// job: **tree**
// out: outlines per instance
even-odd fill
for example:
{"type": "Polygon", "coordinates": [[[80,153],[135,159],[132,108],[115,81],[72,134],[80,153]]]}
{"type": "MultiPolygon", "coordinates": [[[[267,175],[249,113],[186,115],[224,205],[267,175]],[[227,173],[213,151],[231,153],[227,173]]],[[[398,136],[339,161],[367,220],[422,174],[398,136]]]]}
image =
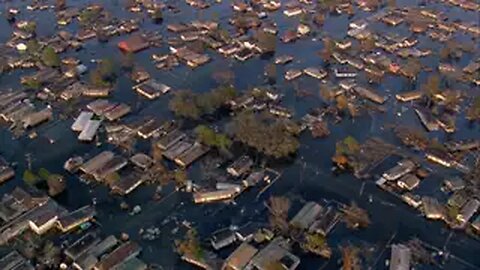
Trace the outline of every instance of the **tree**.
{"type": "Polygon", "coordinates": [[[178,116],[193,119],[197,119],[203,115],[210,114],[214,112],[236,96],[236,89],[231,86],[221,86],[209,92],[200,94],[196,94],[189,90],[178,91],[170,101],[169,108],[178,116]]]}
{"type": "Polygon", "coordinates": [[[36,32],[37,25],[36,22],[32,21],[28,22],[27,22],[25,26],[23,26],[23,30],[29,33],[33,34],[37,33],[36,32]]]}
{"type": "Polygon", "coordinates": [[[448,47],[444,47],[440,49],[439,56],[441,60],[448,60],[450,57],[450,53],[451,53],[448,47]]]}
{"type": "Polygon", "coordinates": [[[335,45],[332,39],[327,37],[323,39],[324,48],[321,52],[320,55],[323,61],[328,63],[329,62],[330,62],[332,55],[334,51],[335,45]]]}
{"type": "Polygon", "coordinates": [[[467,109],[466,118],[471,121],[480,119],[480,96],[476,96],[478,97],[475,97],[470,107],[467,109]]]}
{"type": "Polygon", "coordinates": [[[85,9],[81,12],[80,13],[78,17],[79,22],[83,25],[87,25],[93,22],[99,18],[101,14],[101,9],[97,8],[88,8],[86,9],[85,9]]]}
{"type": "Polygon", "coordinates": [[[51,174],[47,169],[43,168],[42,168],[38,171],[38,175],[42,180],[47,181],[51,174]]]}
{"type": "Polygon", "coordinates": [[[94,86],[101,87],[110,87],[114,82],[116,80],[117,74],[114,61],[106,58],[107,59],[102,59],[95,69],[90,75],[90,81],[94,86]]]}
{"type": "Polygon", "coordinates": [[[358,207],[356,203],[352,202],[349,206],[347,206],[342,209],[343,214],[343,220],[346,224],[348,228],[354,229],[359,228],[365,228],[369,226],[371,222],[367,211],[359,207],[358,207]]]}
{"type": "Polygon", "coordinates": [[[27,42],[26,47],[27,45],[27,52],[31,55],[35,55],[40,52],[41,47],[37,40],[35,39],[31,39],[27,42]]]}
{"type": "Polygon", "coordinates": [[[175,240],[176,251],[181,255],[192,257],[198,260],[202,260],[204,255],[203,253],[203,249],[201,248],[200,243],[196,230],[192,228],[188,231],[187,232],[183,240],[175,240]]]}
{"type": "Polygon", "coordinates": [[[195,128],[195,132],[199,141],[209,146],[216,147],[219,149],[226,150],[230,147],[232,143],[230,139],[224,134],[217,133],[212,129],[204,125],[200,125],[195,128]]]}
{"type": "Polygon", "coordinates": [[[65,9],[66,7],[66,0],[56,0],[55,2],[56,10],[60,11],[61,10],[65,9]]]}
{"type": "Polygon", "coordinates": [[[326,102],[330,102],[334,99],[334,95],[333,91],[329,88],[327,84],[321,84],[320,87],[319,94],[322,99],[326,102]]]}
{"type": "Polygon", "coordinates": [[[188,175],[185,169],[179,169],[175,171],[174,175],[174,179],[178,187],[181,187],[185,185],[188,180],[188,175]]]}
{"type": "Polygon", "coordinates": [[[323,13],[319,12],[318,12],[314,14],[313,18],[313,22],[318,26],[323,26],[325,19],[325,15],[323,13]]]}
{"type": "Polygon", "coordinates": [[[397,7],[397,5],[396,0],[387,0],[387,5],[389,8],[393,8],[392,9],[397,7]]]}
{"type": "Polygon", "coordinates": [[[34,185],[38,182],[39,178],[38,176],[34,174],[31,170],[25,170],[23,174],[23,178],[24,182],[28,185],[34,185]]]}
{"type": "Polygon", "coordinates": [[[328,123],[326,121],[320,120],[322,121],[316,121],[313,125],[311,129],[312,136],[315,138],[322,138],[327,137],[330,133],[330,131],[328,127],[328,123]]]}
{"type": "Polygon", "coordinates": [[[156,23],[159,23],[163,21],[163,13],[161,9],[162,8],[155,8],[151,15],[152,20],[156,23]]]}
{"type": "Polygon", "coordinates": [[[295,153],[299,149],[299,144],[298,140],[287,126],[283,122],[268,116],[269,115],[257,115],[251,112],[242,112],[232,120],[232,130],[236,140],[243,143],[268,156],[276,158],[283,158],[295,153]]]}
{"type": "Polygon", "coordinates": [[[334,155],[332,159],[337,165],[338,166],[343,169],[348,165],[350,159],[349,158],[358,154],[360,150],[360,145],[357,140],[353,137],[351,136],[347,136],[346,138],[336,143],[336,150],[334,155]]]}
{"type": "Polygon", "coordinates": [[[129,52],[128,53],[122,54],[121,59],[121,68],[125,70],[126,71],[132,71],[133,67],[134,67],[134,63],[135,61],[133,53],[129,52]]]}
{"type": "Polygon", "coordinates": [[[276,36],[272,34],[268,33],[264,31],[258,31],[257,34],[258,45],[262,52],[262,53],[266,54],[275,52],[276,48],[276,36]]]}
{"type": "Polygon", "coordinates": [[[275,83],[277,74],[276,65],[272,63],[269,63],[265,66],[264,73],[270,83],[275,83]]]}
{"type": "Polygon", "coordinates": [[[117,172],[113,172],[106,175],[104,180],[107,185],[110,186],[111,186],[119,181],[120,181],[121,177],[120,176],[117,172]]]}
{"type": "Polygon", "coordinates": [[[305,239],[301,245],[304,250],[324,257],[326,258],[330,258],[332,252],[331,251],[324,236],[314,233],[306,233],[305,238],[305,239]]]}
{"type": "Polygon", "coordinates": [[[358,248],[351,246],[344,246],[346,247],[341,247],[342,255],[343,266],[342,269],[345,270],[359,270],[361,269],[360,264],[360,260],[358,255],[359,251],[358,248]]]}
{"type": "Polygon", "coordinates": [[[439,76],[434,74],[435,75],[430,75],[427,79],[426,83],[423,85],[423,89],[430,98],[433,98],[436,94],[440,93],[440,78],[439,76]]]}
{"type": "Polygon", "coordinates": [[[37,79],[31,78],[29,78],[25,80],[21,83],[28,89],[33,90],[37,90],[41,87],[41,83],[36,80],[37,79]]]}
{"type": "Polygon", "coordinates": [[[348,105],[348,101],[347,97],[343,94],[336,96],[336,107],[341,111],[343,111],[347,109],[348,105]]]}
{"type": "Polygon", "coordinates": [[[278,261],[273,261],[269,262],[265,267],[265,270],[283,270],[285,269],[283,265],[278,261]]]}
{"type": "Polygon", "coordinates": [[[409,58],[405,67],[406,73],[408,77],[412,80],[416,80],[416,78],[421,71],[422,67],[421,61],[416,58],[409,58]]]}
{"type": "Polygon", "coordinates": [[[49,195],[53,197],[58,195],[64,191],[66,187],[66,182],[62,175],[54,174],[50,174],[47,179],[48,191],[49,195]]]}
{"type": "Polygon", "coordinates": [[[177,116],[182,117],[194,119],[198,119],[201,115],[201,110],[196,104],[196,95],[192,91],[188,90],[181,91],[177,91],[172,98],[169,103],[169,109],[173,111],[177,116]]]}
{"type": "Polygon", "coordinates": [[[48,46],[43,51],[41,57],[42,62],[47,66],[52,67],[59,67],[61,62],[60,58],[52,47],[48,46]]]}
{"type": "Polygon", "coordinates": [[[234,84],[233,83],[235,79],[235,73],[230,69],[222,65],[222,66],[217,68],[212,74],[212,78],[219,84],[226,85],[234,84]]]}
{"type": "Polygon", "coordinates": [[[375,40],[373,36],[370,36],[365,39],[360,41],[360,48],[362,52],[370,52],[374,50],[375,48],[375,40]]]}

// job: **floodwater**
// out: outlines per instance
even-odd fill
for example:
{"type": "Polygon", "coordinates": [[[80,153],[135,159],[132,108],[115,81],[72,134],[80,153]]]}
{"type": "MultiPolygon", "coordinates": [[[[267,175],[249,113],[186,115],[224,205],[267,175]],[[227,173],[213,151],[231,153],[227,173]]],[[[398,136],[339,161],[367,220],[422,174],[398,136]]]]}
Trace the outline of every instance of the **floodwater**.
{"type": "MultiPolygon", "coordinates": [[[[332,175],[330,157],[335,152],[335,141],[351,134],[360,141],[373,136],[378,136],[389,142],[398,143],[390,129],[385,128],[384,124],[405,124],[421,127],[412,109],[396,103],[394,96],[397,92],[410,90],[416,87],[403,79],[387,76],[378,88],[390,97],[387,103],[389,110],[384,114],[373,112],[352,120],[347,118],[337,125],[330,124],[331,134],[327,139],[312,139],[308,133],[300,137],[302,145],[294,161],[273,166],[283,173],[281,178],[264,194],[256,201],[256,189],[241,195],[234,204],[193,205],[190,195],[163,188],[164,197],[159,203],[150,201],[156,186],[142,186],[125,199],[109,196],[107,188],[100,186],[87,186],[74,176],[68,177],[68,190],[58,200],[70,210],[93,202],[92,198],[96,199],[98,215],[97,220],[106,234],[118,234],[126,232],[144,247],[141,258],[147,262],[162,265],[164,269],[191,269],[175,256],[172,250],[173,240],[182,236],[171,232],[179,221],[187,220],[196,226],[202,236],[207,236],[215,230],[232,224],[241,225],[249,221],[264,222],[267,215],[262,203],[271,195],[285,195],[293,199],[292,212],[300,207],[303,201],[335,201],[343,203],[354,201],[369,211],[373,223],[368,229],[360,231],[350,231],[340,224],[328,238],[329,246],[336,247],[350,243],[376,248],[373,259],[378,259],[372,269],[386,269],[384,262],[389,256],[389,250],[380,252],[391,237],[395,236],[393,243],[400,242],[416,237],[434,246],[442,248],[450,233],[443,223],[428,221],[395,197],[378,189],[371,180],[366,181],[363,193],[359,194],[363,183],[347,173],[338,176],[332,175]],[[157,225],[162,231],[161,237],[153,241],[144,241],[138,234],[139,229],[157,225]],[[140,214],[132,217],[120,209],[119,204],[124,200],[130,205],[139,205],[143,208],[140,214]],[[401,111],[401,117],[396,115],[401,111]]],[[[23,137],[15,140],[6,129],[0,129],[0,154],[11,162],[16,162],[17,178],[0,186],[0,193],[6,193],[22,182],[21,176],[26,167],[26,155],[30,154],[33,168],[45,167],[51,172],[64,173],[62,167],[65,160],[74,155],[91,156],[105,149],[114,149],[106,143],[100,147],[77,142],[75,134],[69,130],[73,119],[52,121],[37,128],[38,138],[33,140],[23,137]],[[56,142],[50,145],[47,139],[52,139],[56,142]]],[[[316,30],[317,41],[310,39],[302,39],[293,44],[278,44],[277,55],[287,53],[295,56],[294,62],[284,67],[278,66],[278,90],[285,94],[284,105],[294,110],[298,119],[310,109],[323,104],[318,95],[318,82],[314,79],[303,77],[293,83],[284,82],[282,77],[286,68],[315,66],[324,65],[316,54],[322,47],[319,37],[328,35],[338,38],[345,37],[350,19],[345,15],[329,17],[322,29],[316,30]],[[294,86],[312,92],[312,96],[301,98],[295,97],[294,86]]],[[[213,71],[228,68],[235,72],[235,85],[237,89],[244,90],[263,83],[263,69],[268,60],[255,58],[243,63],[223,58],[212,52],[213,62],[194,70],[182,66],[170,71],[158,71],[149,60],[152,53],[168,52],[168,45],[158,48],[152,48],[135,55],[136,62],[146,68],[153,77],[175,89],[191,89],[195,91],[207,91],[217,84],[210,78],[213,71]]],[[[164,119],[173,118],[167,107],[169,96],[164,96],[153,102],[144,100],[131,90],[132,83],[124,76],[120,76],[112,100],[129,103],[135,110],[129,117],[154,116],[164,119]]],[[[173,22],[188,22],[195,18],[209,19],[213,16],[225,23],[231,13],[230,0],[206,10],[200,11],[188,7],[183,1],[177,1],[182,13],[174,14],[164,11],[165,23],[156,26],[145,19],[144,29],[159,31],[167,37],[166,24],[173,22]]],[[[480,265],[479,257],[480,243],[461,232],[454,232],[447,244],[447,249],[469,265],[451,259],[443,269],[478,269],[480,265]]],[[[121,56],[115,44],[125,36],[113,38],[108,44],[100,44],[94,40],[87,43],[84,50],[77,53],[67,52],[80,58],[88,66],[92,68],[91,59],[121,56]]],[[[50,11],[28,12],[22,11],[18,19],[36,18],[40,35],[50,35],[55,33],[55,20],[50,11]]],[[[456,171],[440,170],[421,183],[418,194],[437,194],[439,185],[446,174],[455,175],[456,171]]],[[[468,125],[461,114],[457,122],[458,132],[449,137],[461,139],[478,137],[479,127],[468,125]]],[[[446,9],[435,3],[428,5],[446,11],[451,18],[479,22],[478,14],[451,7],[446,9]]],[[[17,78],[32,71],[17,71],[0,76],[0,92],[9,88],[20,89],[17,78]]],[[[280,11],[269,15],[278,25],[281,33],[296,26],[298,19],[284,17],[280,11]]],[[[121,0],[99,1],[111,12],[120,17],[135,17],[140,15],[128,13],[123,9],[121,0]]],[[[305,270],[318,269],[325,264],[324,260],[298,253],[303,258],[299,269],[305,270]]],[[[5,19],[0,19],[0,42],[5,42],[11,33],[5,19]]],[[[427,37],[421,35],[419,47],[438,50],[439,45],[431,42],[427,37]]],[[[26,6],[26,1],[0,1],[1,12],[11,6],[26,6]]],[[[325,269],[338,269],[339,254],[337,250],[325,269]]],[[[439,61],[433,57],[427,57],[421,62],[436,69],[439,61]]],[[[190,178],[198,179],[200,170],[197,164],[189,169],[190,178]]],[[[464,66],[472,59],[472,55],[465,54],[457,65],[464,66]]],[[[444,140],[447,136],[441,132],[435,132],[430,135],[444,140]]],[[[414,5],[418,1],[397,1],[398,5],[414,5]]],[[[148,151],[148,142],[139,143],[139,150],[148,151]]],[[[80,6],[89,1],[78,0],[67,3],[80,6]]],[[[365,17],[369,14],[359,11],[353,19],[365,17]]],[[[404,25],[396,28],[399,33],[408,33],[404,25]]],[[[66,29],[74,32],[77,25],[71,24],[66,29]]],[[[380,31],[389,31],[385,26],[374,26],[380,31]]],[[[418,85],[425,79],[426,74],[421,74],[418,85]]],[[[458,87],[470,93],[475,89],[458,87]]]]}

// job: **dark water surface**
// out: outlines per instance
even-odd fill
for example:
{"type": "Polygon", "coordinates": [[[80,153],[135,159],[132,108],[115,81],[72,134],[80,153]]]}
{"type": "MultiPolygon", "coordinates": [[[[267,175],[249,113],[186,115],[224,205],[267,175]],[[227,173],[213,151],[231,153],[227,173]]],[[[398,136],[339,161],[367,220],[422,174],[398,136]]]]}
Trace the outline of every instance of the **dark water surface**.
{"type": "MultiPolygon", "coordinates": [[[[301,206],[300,198],[317,201],[333,200],[345,203],[355,201],[370,212],[373,225],[362,231],[350,231],[340,224],[329,237],[329,243],[333,248],[345,243],[362,244],[381,247],[396,233],[395,242],[401,242],[416,237],[434,246],[442,247],[450,232],[443,223],[427,221],[420,214],[392,196],[379,190],[372,181],[367,182],[361,197],[359,192],[362,182],[347,174],[332,176],[330,158],[335,150],[335,141],[351,134],[360,141],[373,136],[379,136],[388,142],[397,143],[391,131],[384,124],[404,123],[419,126],[413,110],[396,103],[394,93],[410,90],[415,87],[403,79],[389,75],[378,88],[390,97],[387,103],[389,110],[384,114],[376,113],[366,114],[354,120],[346,119],[339,124],[330,126],[332,134],[326,139],[314,140],[307,134],[301,136],[302,145],[294,162],[276,167],[284,173],[275,185],[256,202],[256,191],[247,192],[239,197],[235,204],[193,205],[190,194],[174,193],[159,203],[150,201],[156,187],[144,185],[125,199],[130,205],[141,205],[143,210],[139,215],[132,217],[119,209],[120,198],[110,196],[104,187],[92,187],[82,183],[74,176],[68,177],[68,191],[58,200],[70,210],[91,203],[93,196],[97,201],[98,220],[105,233],[116,234],[126,232],[144,247],[141,258],[150,263],[158,263],[166,269],[191,269],[186,265],[180,262],[172,251],[173,239],[182,237],[171,233],[176,221],[188,220],[197,226],[201,235],[206,235],[219,228],[233,224],[240,225],[250,220],[264,221],[267,214],[262,202],[271,194],[292,196],[294,210],[301,206]],[[138,235],[139,229],[155,225],[162,230],[161,238],[152,242],[143,241],[138,235]],[[374,202],[368,202],[370,194],[374,202]],[[402,117],[396,116],[402,110],[402,117]]],[[[101,151],[112,147],[106,144],[99,148],[77,142],[76,135],[70,129],[73,119],[64,121],[56,120],[41,126],[37,130],[39,137],[33,140],[23,137],[15,140],[6,129],[0,129],[0,154],[12,162],[18,162],[16,179],[3,184],[0,188],[0,193],[6,193],[22,182],[22,173],[26,168],[25,155],[31,153],[34,168],[44,167],[54,173],[63,173],[62,164],[73,155],[85,155],[92,156],[101,151]],[[54,138],[55,144],[49,144],[45,138],[54,138]]],[[[207,91],[216,85],[210,76],[213,71],[229,66],[235,73],[235,86],[242,90],[262,83],[263,67],[269,61],[255,58],[241,64],[209,52],[214,61],[194,70],[182,66],[169,72],[156,70],[150,59],[152,53],[168,52],[168,45],[159,48],[150,49],[135,55],[136,61],[150,72],[153,77],[177,89],[191,89],[195,91],[207,91]]],[[[129,117],[133,118],[144,115],[156,116],[162,119],[173,118],[167,107],[169,96],[164,96],[155,101],[145,101],[132,91],[130,79],[121,76],[115,90],[113,100],[125,102],[137,108],[129,117]]],[[[207,19],[214,15],[225,23],[232,11],[229,0],[200,12],[189,7],[182,1],[178,0],[182,12],[176,15],[164,11],[165,21],[162,25],[153,25],[146,19],[142,28],[161,31],[164,36],[170,35],[166,30],[167,23],[178,22],[188,22],[197,17],[207,19]]],[[[316,94],[306,98],[295,98],[293,84],[279,79],[278,87],[285,95],[284,105],[295,110],[297,119],[322,103],[317,94],[318,81],[303,77],[295,83],[316,94]]],[[[321,42],[303,38],[295,43],[277,46],[277,54],[289,53],[295,56],[295,61],[286,68],[316,66],[324,64],[315,53],[322,48],[321,42]]],[[[454,232],[447,248],[455,255],[480,268],[480,243],[461,232],[454,232]]],[[[123,36],[111,40],[108,44],[100,44],[95,41],[89,41],[83,50],[77,53],[69,52],[64,55],[75,55],[91,68],[90,58],[120,57],[116,44],[123,36]]],[[[55,33],[55,18],[52,11],[29,12],[22,10],[19,19],[36,18],[40,35],[50,35],[55,33]]],[[[318,35],[328,35],[338,38],[345,37],[350,19],[345,15],[329,17],[322,29],[317,30],[318,35]]],[[[32,71],[17,71],[0,76],[0,92],[9,88],[20,89],[19,77],[32,71]]],[[[451,7],[446,9],[438,3],[428,5],[446,11],[451,18],[478,22],[478,14],[451,7]]],[[[458,132],[451,136],[459,139],[479,137],[479,126],[469,126],[460,116],[457,122],[458,132]]],[[[419,194],[435,194],[444,176],[438,173],[423,182],[418,190],[419,194]]],[[[142,15],[128,13],[122,8],[123,0],[100,1],[110,12],[120,17],[134,17],[142,15]]],[[[280,12],[268,15],[279,24],[280,33],[297,25],[298,18],[287,18],[280,12]]],[[[326,262],[302,254],[301,270],[317,269],[326,262]]],[[[4,19],[0,19],[0,42],[6,42],[12,31],[4,19]]],[[[419,47],[438,50],[439,46],[422,35],[419,47]]],[[[473,269],[452,260],[444,269],[473,269]]],[[[15,1],[4,4],[2,0],[0,7],[2,11],[9,6],[24,6],[27,2],[15,1]]],[[[325,269],[338,269],[337,260],[341,255],[336,253],[325,269]]],[[[439,61],[432,56],[422,60],[426,65],[436,68],[439,61]]],[[[388,249],[373,269],[386,269],[383,262],[389,255],[388,249]]],[[[457,65],[464,67],[473,55],[465,55],[457,65]]],[[[190,177],[197,178],[199,169],[196,164],[190,170],[190,177]]],[[[67,3],[80,6],[93,1],[76,0],[67,3]]],[[[401,5],[414,5],[416,1],[396,1],[401,5]]],[[[369,15],[360,11],[355,15],[354,20],[369,15]]],[[[277,66],[279,78],[283,76],[284,67],[277,66]]],[[[430,135],[443,139],[445,133],[438,132],[430,135]]],[[[399,32],[407,33],[405,25],[395,28],[399,32]]],[[[66,28],[73,31],[78,27],[73,23],[66,28]]],[[[376,25],[380,31],[390,31],[384,26],[376,25]]],[[[421,74],[419,84],[425,79],[425,74],[421,74]]],[[[168,194],[172,191],[165,188],[163,193],[168,194]]],[[[476,89],[463,89],[470,92],[476,89]]],[[[449,174],[456,174],[452,171],[445,172],[449,174]]]]}

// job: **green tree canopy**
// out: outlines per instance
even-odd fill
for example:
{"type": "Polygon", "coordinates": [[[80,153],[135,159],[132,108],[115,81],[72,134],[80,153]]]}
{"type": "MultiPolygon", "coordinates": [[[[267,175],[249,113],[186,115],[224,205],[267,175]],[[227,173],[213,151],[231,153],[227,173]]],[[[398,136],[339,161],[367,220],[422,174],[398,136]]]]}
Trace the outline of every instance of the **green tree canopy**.
{"type": "Polygon", "coordinates": [[[214,130],[204,125],[200,125],[195,128],[195,132],[199,141],[207,145],[221,149],[225,150],[229,148],[231,148],[230,147],[232,143],[230,139],[224,134],[218,133],[214,131],[214,130]]]}
{"type": "Polygon", "coordinates": [[[25,170],[23,174],[23,178],[24,182],[28,185],[35,185],[39,179],[40,178],[36,175],[30,170],[25,170]]]}
{"type": "Polygon", "coordinates": [[[188,180],[188,175],[186,171],[182,169],[178,169],[180,170],[176,170],[174,174],[174,179],[178,187],[179,186],[184,186],[188,180]]]}
{"type": "Polygon", "coordinates": [[[213,91],[198,94],[188,90],[180,91],[176,92],[174,96],[169,103],[169,107],[177,116],[194,119],[197,119],[203,115],[210,114],[214,112],[236,96],[236,89],[230,86],[222,86],[211,90],[213,91]]]}
{"type": "Polygon", "coordinates": [[[197,259],[203,259],[203,250],[200,245],[200,243],[196,230],[192,228],[186,234],[184,238],[184,239],[175,241],[176,247],[177,252],[181,255],[190,256],[197,259]]]}
{"type": "Polygon", "coordinates": [[[43,51],[41,57],[42,62],[47,66],[52,67],[59,67],[61,62],[60,58],[57,53],[56,53],[52,47],[48,46],[43,51]]]}
{"type": "Polygon", "coordinates": [[[291,133],[286,125],[282,121],[264,116],[257,115],[251,112],[243,112],[233,119],[233,132],[235,139],[255,149],[260,152],[272,157],[277,158],[286,157],[296,152],[299,147],[298,139],[291,133]]]}
{"type": "Polygon", "coordinates": [[[112,85],[115,81],[117,77],[117,71],[115,67],[115,64],[113,60],[108,58],[105,58],[100,61],[96,68],[90,75],[90,81],[92,85],[99,87],[108,87],[112,85]]]}
{"type": "Polygon", "coordinates": [[[268,33],[264,31],[258,31],[257,34],[258,45],[262,52],[265,53],[270,53],[275,52],[276,48],[276,36],[272,34],[268,33]]]}
{"type": "Polygon", "coordinates": [[[360,145],[357,140],[353,137],[351,136],[347,136],[346,138],[341,141],[337,142],[336,147],[336,154],[339,155],[353,155],[359,152],[360,150],[360,145]]]}

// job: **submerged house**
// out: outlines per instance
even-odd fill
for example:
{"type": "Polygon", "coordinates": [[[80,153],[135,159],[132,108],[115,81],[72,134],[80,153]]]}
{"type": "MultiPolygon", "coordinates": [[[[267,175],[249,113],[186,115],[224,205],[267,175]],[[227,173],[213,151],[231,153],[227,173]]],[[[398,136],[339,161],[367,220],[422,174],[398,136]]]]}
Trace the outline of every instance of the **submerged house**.
{"type": "Polygon", "coordinates": [[[308,229],[315,221],[320,215],[323,210],[322,206],[314,202],[307,202],[302,208],[293,218],[289,223],[293,226],[297,227],[301,229],[308,229]]]}
{"type": "Polygon", "coordinates": [[[404,245],[400,244],[395,244],[397,245],[392,245],[392,248],[390,261],[390,265],[389,269],[392,270],[409,270],[411,265],[411,257],[412,257],[410,248],[404,245]]]}
{"type": "Polygon", "coordinates": [[[229,255],[229,256],[225,261],[222,267],[222,270],[243,270],[258,251],[258,249],[257,249],[251,245],[245,242],[244,242],[233,252],[229,255]]]}
{"type": "Polygon", "coordinates": [[[126,40],[119,42],[118,45],[119,49],[125,52],[131,53],[135,53],[148,48],[150,45],[148,41],[143,37],[140,35],[133,35],[126,40]]]}

